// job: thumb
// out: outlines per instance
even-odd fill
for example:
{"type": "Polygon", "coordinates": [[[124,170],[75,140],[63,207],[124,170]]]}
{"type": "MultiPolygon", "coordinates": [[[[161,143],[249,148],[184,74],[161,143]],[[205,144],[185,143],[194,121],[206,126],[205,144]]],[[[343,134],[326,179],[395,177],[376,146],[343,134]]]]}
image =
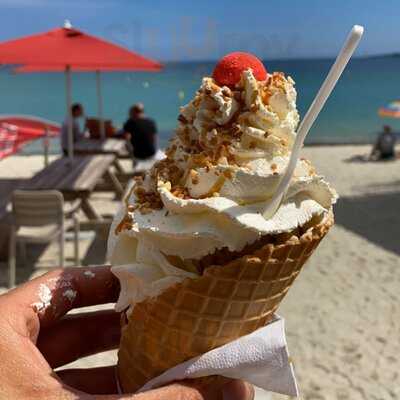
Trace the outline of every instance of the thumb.
{"type": "Polygon", "coordinates": [[[173,399],[186,400],[254,400],[254,389],[248,383],[238,380],[232,380],[221,377],[208,377],[204,379],[196,379],[183,381],[174,383],[167,386],[134,395],[93,396],[93,399],[100,400],[169,400],[173,399]]]}
{"type": "Polygon", "coordinates": [[[159,388],[142,393],[136,394],[112,395],[90,395],[70,387],[64,386],[69,394],[73,393],[81,395],[80,399],[91,400],[169,400],[173,399],[186,400],[254,400],[254,388],[249,384],[240,380],[233,380],[218,376],[213,376],[196,379],[191,379],[175,383],[159,388]]]}

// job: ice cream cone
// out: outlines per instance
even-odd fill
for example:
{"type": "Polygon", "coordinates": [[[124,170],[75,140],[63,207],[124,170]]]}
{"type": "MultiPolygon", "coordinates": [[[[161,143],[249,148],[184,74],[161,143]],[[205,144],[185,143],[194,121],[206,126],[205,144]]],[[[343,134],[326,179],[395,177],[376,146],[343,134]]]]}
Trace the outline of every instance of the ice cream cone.
{"type": "Polygon", "coordinates": [[[157,297],[148,299],[135,305],[131,314],[123,327],[119,353],[118,370],[119,381],[123,392],[136,392],[148,381],[170,368],[186,360],[204,353],[254,331],[270,321],[274,313],[306,261],[333,224],[333,215],[330,211],[323,220],[310,227],[300,236],[288,235],[284,242],[277,244],[266,244],[253,252],[225,263],[209,266],[198,279],[188,279],[167,289],[157,297]]]}

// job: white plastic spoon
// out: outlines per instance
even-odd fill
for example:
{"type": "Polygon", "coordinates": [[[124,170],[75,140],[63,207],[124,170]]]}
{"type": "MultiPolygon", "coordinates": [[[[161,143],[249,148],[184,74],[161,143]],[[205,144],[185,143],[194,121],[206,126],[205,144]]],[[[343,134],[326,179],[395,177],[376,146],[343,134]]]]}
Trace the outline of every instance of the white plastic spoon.
{"type": "Polygon", "coordinates": [[[304,140],[310,129],[340,77],[343,71],[355,50],[364,32],[364,28],[358,25],[354,25],[346,40],[346,41],[329,72],[325,80],[301,123],[293,146],[291,156],[285,173],[280,182],[274,195],[263,212],[263,216],[267,219],[274,215],[280,204],[287,190],[297,163],[304,140]]]}

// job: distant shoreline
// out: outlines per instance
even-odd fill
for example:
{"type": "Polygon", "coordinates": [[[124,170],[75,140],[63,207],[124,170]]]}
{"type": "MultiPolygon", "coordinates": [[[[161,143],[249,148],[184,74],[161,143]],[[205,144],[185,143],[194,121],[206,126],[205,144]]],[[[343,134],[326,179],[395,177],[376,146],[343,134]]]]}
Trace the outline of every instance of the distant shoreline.
{"type": "MultiPolygon", "coordinates": [[[[304,56],[302,57],[297,57],[269,58],[268,61],[270,62],[274,62],[303,61],[332,61],[336,58],[334,56],[310,57],[304,56]]],[[[205,59],[203,60],[195,59],[192,60],[161,60],[162,63],[166,65],[187,64],[215,64],[219,59],[205,59]]],[[[389,53],[372,55],[358,55],[351,58],[354,60],[370,60],[379,59],[396,58],[400,58],[400,52],[389,53]]],[[[264,58],[263,61],[267,61],[264,58]]]]}
{"type": "MultiPolygon", "coordinates": [[[[366,146],[366,145],[370,146],[374,145],[372,141],[368,141],[346,142],[338,142],[312,142],[304,144],[304,147],[330,147],[335,146],[333,147],[348,146],[366,146]]],[[[26,151],[25,152],[23,148],[20,152],[13,154],[16,155],[23,156],[27,156],[42,155],[44,151],[26,151]]],[[[54,149],[50,149],[49,154],[52,155],[57,155],[62,153],[54,151],[54,149]]],[[[161,146],[161,149],[165,150],[165,146],[161,146]]]]}
{"type": "MultiPolygon", "coordinates": [[[[347,140],[342,140],[338,137],[337,139],[328,137],[326,140],[312,140],[305,143],[304,146],[306,147],[347,146],[358,146],[373,145],[375,142],[375,138],[367,137],[363,138],[359,137],[347,140]]],[[[39,140],[32,142],[24,147],[19,151],[19,154],[24,155],[38,155],[43,154],[43,141],[39,139],[39,140]]],[[[164,150],[168,144],[168,138],[173,134],[169,131],[164,131],[159,134],[161,139],[159,142],[159,147],[164,150]]],[[[50,140],[49,154],[54,155],[60,154],[58,138],[55,138],[50,140]]],[[[400,144],[400,136],[398,136],[398,141],[400,144]]]]}
{"type": "Polygon", "coordinates": [[[373,145],[373,141],[358,141],[356,142],[314,142],[306,143],[305,142],[304,147],[315,147],[334,146],[358,146],[373,145]]]}

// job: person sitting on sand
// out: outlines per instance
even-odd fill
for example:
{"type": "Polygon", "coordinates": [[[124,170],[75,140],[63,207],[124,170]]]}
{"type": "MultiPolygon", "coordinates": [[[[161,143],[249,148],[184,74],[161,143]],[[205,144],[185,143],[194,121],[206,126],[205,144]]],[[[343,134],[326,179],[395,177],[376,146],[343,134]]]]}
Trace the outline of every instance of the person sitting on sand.
{"type": "Polygon", "coordinates": [[[379,135],[377,140],[371,152],[370,159],[375,161],[378,160],[382,160],[394,158],[395,154],[395,149],[396,137],[389,126],[385,125],[383,128],[383,132],[379,135]]]}
{"type": "Polygon", "coordinates": [[[154,120],[146,116],[144,111],[144,107],[142,103],[137,103],[130,108],[129,113],[129,118],[125,123],[123,129],[125,133],[125,137],[132,143],[134,158],[138,160],[145,160],[153,157],[157,151],[157,128],[154,120]]]}
{"type": "MultiPolygon", "coordinates": [[[[75,143],[84,137],[85,131],[81,129],[80,122],[81,119],[84,115],[84,111],[83,107],[80,103],[76,103],[71,106],[72,126],[73,139],[73,143],[75,143]]],[[[62,124],[61,133],[61,145],[64,156],[68,156],[68,135],[69,137],[68,128],[68,116],[62,124]]]]}

